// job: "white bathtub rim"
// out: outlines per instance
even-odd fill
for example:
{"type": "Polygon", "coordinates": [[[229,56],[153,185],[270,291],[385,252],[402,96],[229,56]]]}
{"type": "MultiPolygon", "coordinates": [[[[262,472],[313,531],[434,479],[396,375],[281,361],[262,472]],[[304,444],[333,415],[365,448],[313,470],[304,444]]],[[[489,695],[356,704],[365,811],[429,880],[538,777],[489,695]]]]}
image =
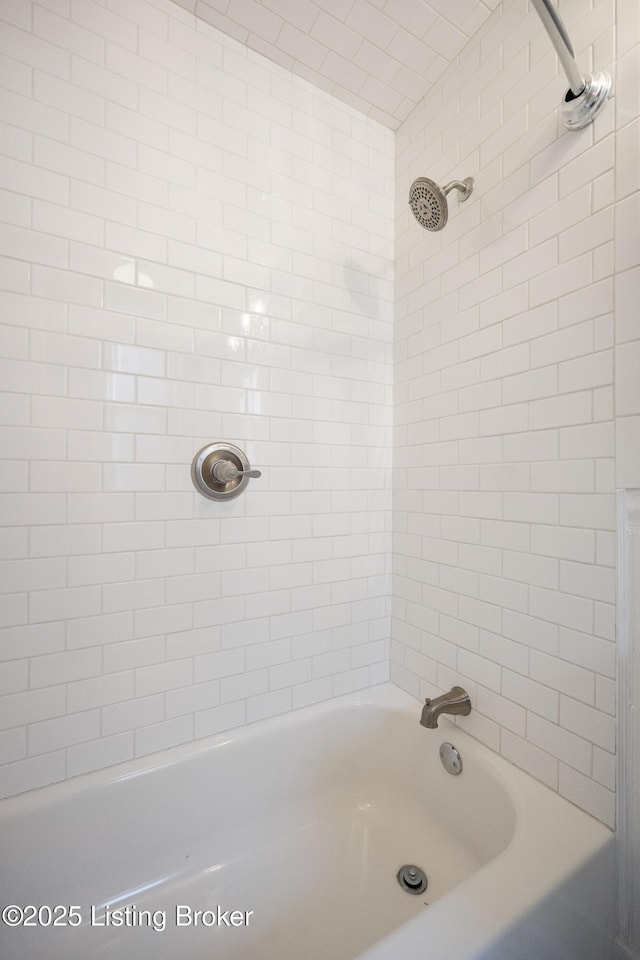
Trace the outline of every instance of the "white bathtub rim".
{"type": "MultiPolygon", "coordinates": [[[[381,684],[213,735],[61,781],[0,800],[0,822],[17,815],[25,815],[53,803],[63,803],[67,797],[85,793],[103,785],[120,783],[155,771],[166,770],[217,749],[257,738],[270,738],[299,719],[313,722],[342,709],[364,705],[400,712],[418,724],[422,703],[388,681],[381,684]]],[[[463,882],[460,888],[488,880],[492,873],[502,868],[503,861],[512,859],[516,863],[523,846],[531,842],[535,851],[538,823],[528,808],[532,798],[540,797],[557,806],[558,811],[572,811],[585,828],[586,846],[579,852],[586,857],[613,835],[609,828],[475,739],[459,725],[442,716],[438,730],[424,730],[425,750],[449,739],[454,740],[464,758],[475,752],[504,790],[515,813],[515,828],[512,836],[502,851],[463,882]]],[[[572,872],[568,866],[564,871],[555,871],[553,880],[559,882],[572,872]]],[[[562,845],[562,834],[556,836],[555,843],[562,845]]]]}
{"type": "MultiPolygon", "coordinates": [[[[399,712],[419,722],[422,703],[388,680],[380,684],[272,717],[257,721],[115,764],[0,799],[0,820],[54,802],[59,802],[69,795],[89,790],[101,785],[125,781],[155,770],[170,768],[209,751],[259,737],[269,737],[299,720],[312,721],[340,709],[365,705],[399,712]]],[[[556,796],[552,790],[493,751],[465,731],[462,724],[449,721],[447,717],[440,717],[440,727],[433,731],[424,729],[426,749],[436,741],[438,745],[447,739],[457,739],[463,746],[460,754],[468,756],[471,750],[478,753],[508,794],[516,813],[516,824],[520,823],[525,813],[520,793],[516,788],[530,782],[556,796]]],[[[563,802],[575,807],[576,811],[608,830],[605,826],[565,798],[558,796],[563,802]]],[[[506,854],[516,839],[515,835],[500,856],[506,854]]]]}
{"type": "Polygon", "coordinates": [[[52,802],[58,802],[70,794],[91,789],[104,784],[124,781],[152,771],[169,768],[212,750],[258,737],[268,737],[282,728],[287,728],[299,718],[312,721],[334,711],[336,707],[364,705],[380,706],[405,712],[415,700],[388,680],[380,684],[271,717],[259,720],[157,751],[18,793],[0,799],[0,819],[52,802]]]}
{"type": "MultiPolygon", "coordinates": [[[[516,810],[516,825],[511,839],[502,852],[463,881],[459,886],[360,955],[361,960],[387,960],[415,950],[417,945],[460,960],[476,960],[501,932],[509,929],[536,904],[612,841],[610,829],[481,744],[457,725],[443,718],[439,731],[423,730],[425,749],[438,747],[443,740],[452,739],[465,759],[476,754],[504,788],[516,810]],[[544,827],[540,838],[541,820],[544,827]]],[[[418,725],[421,703],[389,682],[381,685],[172,748],[5,799],[0,802],[0,819],[26,814],[96,787],[137,777],[154,770],[170,768],[216,748],[275,735],[299,719],[314,721],[345,707],[368,705],[401,712],[418,725]]]]}

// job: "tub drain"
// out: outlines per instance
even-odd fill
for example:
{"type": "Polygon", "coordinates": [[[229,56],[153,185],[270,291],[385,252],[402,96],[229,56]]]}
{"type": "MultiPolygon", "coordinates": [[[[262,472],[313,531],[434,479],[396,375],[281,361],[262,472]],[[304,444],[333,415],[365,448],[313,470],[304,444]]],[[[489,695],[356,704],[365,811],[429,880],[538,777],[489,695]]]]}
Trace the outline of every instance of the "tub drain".
{"type": "Polygon", "coordinates": [[[397,874],[397,878],[400,885],[404,890],[412,894],[421,894],[427,887],[428,881],[426,875],[422,869],[412,864],[408,864],[401,867],[397,874]]]}

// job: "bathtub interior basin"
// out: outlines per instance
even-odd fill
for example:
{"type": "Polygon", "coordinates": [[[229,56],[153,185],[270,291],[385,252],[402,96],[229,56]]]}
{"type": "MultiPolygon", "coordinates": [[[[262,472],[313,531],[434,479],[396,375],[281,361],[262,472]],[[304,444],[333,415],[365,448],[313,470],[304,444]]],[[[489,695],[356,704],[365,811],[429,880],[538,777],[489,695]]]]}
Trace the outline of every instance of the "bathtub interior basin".
{"type": "MultiPolygon", "coordinates": [[[[545,841],[566,863],[547,867],[552,883],[571,874],[572,858],[585,859],[607,842],[606,829],[512,768],[446,721],[434,732],[420,727],[417,702],[388,684],[359,696],[350,696],[291,715],[0,803],[0,857],[4,867],[0,890],[4,905],[77,907],[72,922],[59,910],[57,925],[40,913],[34,926],[0,927],[0,955],[8,960],[84,960],[88,956],[110,960],[206,960],[348,960],[367,955],[396,957],[402,941],[438,945],[450,906],[468,897],[466,929],[475,950],[531,908],[531,891],[522,890],[506,910],[500,890],[520,881],[508,859],[524,840],[531,844],[532,869],[540,852],[532,833],[541,816],[566,836],[560,847],[552,837],[545,841]],[[418,896],[402,890],[396,875],[403,864],[417,864],[427,874],[428,888],[418,896]],[[439,761],[439,746],[451,739],[462,752],[464,768],[461,776],[450,776],[439,761]],[[481,892],[497,921],[497,928],[485,921],[481,892]],[[514,775],[532,790],[533,794],[520,795],[511,780],[514,775]],[[565,833],[577,817],[577,838],[565,833]]],[[[473,956],[461,942],[460,960],[473,956]]]]}

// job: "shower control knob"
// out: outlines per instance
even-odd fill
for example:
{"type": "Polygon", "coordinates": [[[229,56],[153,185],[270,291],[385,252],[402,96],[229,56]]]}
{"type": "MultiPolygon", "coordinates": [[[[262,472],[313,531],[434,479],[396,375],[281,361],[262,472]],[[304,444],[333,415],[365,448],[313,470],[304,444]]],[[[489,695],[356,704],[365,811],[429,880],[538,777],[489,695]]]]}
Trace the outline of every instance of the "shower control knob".
{"type": "Polygon", "coordinates": [[[214,462],[211,471],[214,480],[220,483],[226,483],[235,480],[239,477],[256,478],[261,477],[261,471],[256,469],[250,470],[238,469],[231,461],[222,459],[214,462]]]}

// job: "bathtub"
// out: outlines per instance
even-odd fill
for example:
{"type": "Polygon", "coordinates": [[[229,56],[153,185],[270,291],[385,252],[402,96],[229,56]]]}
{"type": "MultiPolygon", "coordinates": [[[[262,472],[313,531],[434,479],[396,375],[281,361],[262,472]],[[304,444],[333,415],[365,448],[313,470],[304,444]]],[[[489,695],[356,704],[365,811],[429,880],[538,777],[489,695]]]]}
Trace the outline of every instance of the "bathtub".
{"type": "Polygon", "coordinates": [[[443,717],[436,731],[419,726],[420,703],[388,683],[354,695],[10,799],[0,803],[0,956],[5,960],[358,960],[481,960],[604,960],[611,955],[613,903],[612,835],[608,829],[492,753],[443,717]],[[428,876],[428,888],[419,896],[402,890],[396,875],[403,864],[417,864],[428,876]],[[439,746],[451,741],[462,755],[463,773],[451,777],[439,761],[439,746]]]}

